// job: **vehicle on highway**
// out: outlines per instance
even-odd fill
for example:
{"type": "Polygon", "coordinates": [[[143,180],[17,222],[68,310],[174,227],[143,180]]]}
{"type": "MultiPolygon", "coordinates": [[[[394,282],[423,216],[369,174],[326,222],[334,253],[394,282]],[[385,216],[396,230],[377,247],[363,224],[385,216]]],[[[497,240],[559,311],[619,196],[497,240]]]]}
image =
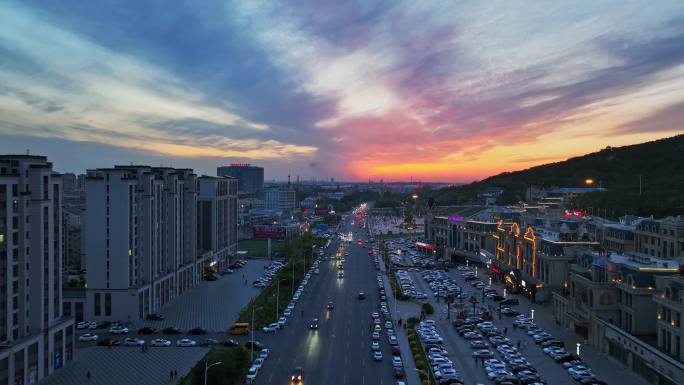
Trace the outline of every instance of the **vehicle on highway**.
{"type": "Polygon", "coordinates": [[[163,335],[164,334],[182,334],[182,331],[179,329],[175,327],[167,327],[162,330],[163,335]]]}
{"type": "Polygon", "coordinates": [[[298,383],[303,381],[303,372],[302,367],[295,367],[292,372],[291,377],[291,381],[295,383],[298,383]]]}
{"type": "Polygon", "coordinates": [[[145,341],[141,339],[137,338],[126,338],[124,341],[124,345],[127,346],[141,346],[145,344],[145,341]]]}
{"type": "Polygon", "coordinates": [[[150,341],[150,346],[157,347],[167,347],[171,346],[171,341],[167,339],[159,338],[158,338],[150,341]]]}
{"type": "Polygon", "coordinates": [[[338,274],[338,278],[344,278],[344,274],[341,270],[338,274]]]}
{"type": "Polygon", "coordinates": [[[375,340],[371,342],[371,349],[374,350],[379,350],[380,348],[379,341],[375,340]]]}
{"type": "Polygon", "coordinates": [[[392,366],[395,367],[401,367],[403,366],[401,358],[398,356],[393,356],[392,359],[392,366]]]}
{"type": "Polygon", "coordinates": [[[393,367],[393,374],[395,378],[399,379],[404,378],[404,372],[403,367],[393,367]]]}
{"type": "Polygon", "coordinates": [[[265,333],[275,333],[278,331],[279,327],[277,323],[272,323],[268,325],[267,325],[262,328],[262,332],[265,333]]]}
{"type": "Polygon", "coordinates": [[[268,349],[263,349],[260,351],[259,358],[265,359],[264,360],[268,358],[270,354],[270,350],[268,349]]]}
{"type": "Polygon", "coordinates": [[[193,347],[197,345],[197,342],[193,340],[189,339],[181,339],[176,341],[176,346],[181,347],[193,347]]]}
{"type": "Polygon", "coordinates": [[[365,299],[365,293],[363,292],[359,292],[357,296],[357,298],[361,300],[365,299]]]}
{"type": "Polygon", "coordinates": [[[375,361],[382,361],[383,355],[382,357],[382,353],[378,350],[373,352],[373,357],[375,361]]]}
{"type": "Polygon", "coordinates": [[[86,342],[97,341],[99,337],[97,334],[87,333],[84,334],[79,336],[78,340],[81,342],[86,342]]]}
{"type": "Polygon", "coordinates": [[[260,370],[263,365],[264,361],[264,359],[259,357],[260,358],[256,358],[253,363],[252,366],[255,367],[260,370]]]}
{"type": "Polygon", "coordinates": [[[278,324],[281,328],[285,326],[286,322],[286,318],[284,317],[280,317],[277,322],[278,324]]]}
{"type": "Polygon", "coordinates": [[[247,373],[246,379],[247,383],[252,383],[256,380],[258,373],[258,368],[257,368],[253,366],[251,367],[250,367],[247,373]]]}
{"type": "Polygon", "coordinates": [[[285,309],[283,313],[284,316],[286,317],[290,317],[292,313],[290,309],[285,309]]]}
{"type": "Polygon", "coordinates": [[[327,309],[333,309],[334,307],[333,301],[329,301],[326,306],[327,309]]]}
{"type": "Polygon", "coordinates": [[[310,325],[310,329],[313,330],[317,330],[319,327],[319,320],[316,318],[315,318],[311,321],[310,325]]]}

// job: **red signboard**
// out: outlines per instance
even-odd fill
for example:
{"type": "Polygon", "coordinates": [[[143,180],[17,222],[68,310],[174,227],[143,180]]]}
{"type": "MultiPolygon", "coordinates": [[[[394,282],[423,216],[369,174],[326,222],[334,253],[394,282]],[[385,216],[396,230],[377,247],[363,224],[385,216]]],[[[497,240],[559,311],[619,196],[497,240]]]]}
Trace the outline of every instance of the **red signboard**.
{"type": "Polygon", "coordinates": [[[252,164],[246,163],[231,163],[230,166],[233,167],[248,167],[252,164]]]}
{"type": "Polygon", "coordinates": [[[252,225],[253,234],[254,238],[263,238],[280,239],[284,239],[286,235],[286,230],[283,226],[269,225],[252,225]]]}

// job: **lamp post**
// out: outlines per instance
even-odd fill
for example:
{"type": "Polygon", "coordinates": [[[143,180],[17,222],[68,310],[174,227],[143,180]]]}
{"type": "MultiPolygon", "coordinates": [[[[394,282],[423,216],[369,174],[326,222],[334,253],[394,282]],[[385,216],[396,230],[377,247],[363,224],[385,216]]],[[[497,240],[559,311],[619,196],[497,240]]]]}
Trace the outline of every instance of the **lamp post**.
{"type": "Polygon", "coordinates": [[[489,277],[489,285],[491,288],[492,282],[492,277],[489,277]]]}
{"type": "Polygon", "coordinates": [[[208,363],[209,362],[205,361],[204,381],[204,385],[207,385],[207,379],[208,369],[216,365],[222,364],[222,362],[216,362],[208,365],[208,363]]]}
{"type": "Polygon", "coordinates": [[[507,290],[505,287],[503,290],[503,295],[505,299],[507,295],[507,290]]]}
{"type": "Polygon", "coordinates": [[[577,342],[576,345],[576,354],[579,358],[580,354],[580,351],[581,343],[577,342]]]}
{"type": "Polygon", "coordinates": [[[252,311],[251,326],[251,340],[250,353],[251,361],[253,361],[254,341],[254,322],[255,310],[264,308],[262,307],[255,308],[253,305],[252,307],[252,311]]]}
{"type": "Polygon", "coordinates": [[[531,319],[534,320],[534,314],[535,310],[533,309],[531,309],[531,319]]]}

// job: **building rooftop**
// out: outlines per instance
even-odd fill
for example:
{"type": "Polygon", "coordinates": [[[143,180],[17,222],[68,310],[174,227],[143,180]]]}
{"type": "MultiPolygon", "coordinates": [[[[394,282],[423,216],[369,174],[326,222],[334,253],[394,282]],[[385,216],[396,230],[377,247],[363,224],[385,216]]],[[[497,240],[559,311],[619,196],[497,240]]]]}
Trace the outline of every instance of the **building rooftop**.
{"type": "Polygon", "coordinates": [[[677,273],[678,271],[680,261],[674,260],[659,259],[654,257],[639,253],[624,254],[612,253],[608,257],[610,262],[622,265],[631,269],[640,271],[667,272],[677,273]]]}

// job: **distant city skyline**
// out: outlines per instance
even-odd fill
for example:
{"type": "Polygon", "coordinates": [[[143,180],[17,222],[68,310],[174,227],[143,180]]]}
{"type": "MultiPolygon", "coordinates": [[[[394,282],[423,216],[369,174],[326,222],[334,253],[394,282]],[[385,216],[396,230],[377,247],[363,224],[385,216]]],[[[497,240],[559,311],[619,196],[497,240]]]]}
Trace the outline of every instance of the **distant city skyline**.
{"type": "Polygon", "coordinates": [[[265,167],[265,180],[286,180],[288,174],[306,179],[334,177],[338,181],[409,180],[468,182],[509,170],[518,170],[615,146],[638,143],[684,133],[684,2],[606,1],[576,4],[497,1],[463,2],[446,1],[298,2],[297,6],[260,1],[211,1],[179,3],[123,1],[114,3],[65,1],[55,2],[3,1],[0,10],[0,153],[26,153],[47,155],[57,171],[83,173],[87,169],[130,163],[192,168],[199,174],[215,175],[216,167],[240,161],[265,167]]]}

